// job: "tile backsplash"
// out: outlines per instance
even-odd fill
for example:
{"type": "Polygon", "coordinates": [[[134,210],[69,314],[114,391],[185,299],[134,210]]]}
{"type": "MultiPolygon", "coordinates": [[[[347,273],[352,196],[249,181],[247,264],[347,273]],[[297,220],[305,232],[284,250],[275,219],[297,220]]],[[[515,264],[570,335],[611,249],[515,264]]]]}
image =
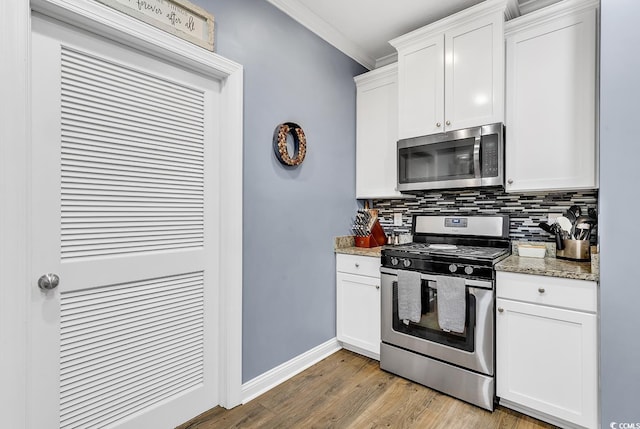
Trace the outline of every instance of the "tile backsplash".
{"type": "MultiPolygon", "coordinates": [[[[530,194],[507,193],[500,187],[469,190],[450,190],[425,192],[413,198],[389,200],[373,200],[373,208],[378,209],[381,217],[381,224],[387,234],[398,234],[411,232],[412,214],[453,215],[477,215],[508,214],[510,218],[510,238],[514,240],[552,242],[555,238],[539,228],[538,224],[543,221],[547,221],[549,214],[562,214],[572,205],[578,205],[585,214],[588,208],[598,208],[598,190],[530,194]],[[393,226],[393,213],[402,213],[402,226],[393,226]]],[[[593,234],[592,242],[595,242],[597,234],[593,234]]]]}

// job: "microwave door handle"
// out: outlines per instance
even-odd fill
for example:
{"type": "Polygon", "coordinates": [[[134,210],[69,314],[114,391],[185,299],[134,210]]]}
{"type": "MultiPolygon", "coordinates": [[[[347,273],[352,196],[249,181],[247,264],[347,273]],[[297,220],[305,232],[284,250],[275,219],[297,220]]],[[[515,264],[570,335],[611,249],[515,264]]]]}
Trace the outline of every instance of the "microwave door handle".
{"type": "Polygon", "coordinates": [[[481,136],[476,136],[475,138],[474,149],[474,156],[473,154],[474,164],[475,178],[479,179],[483,178],[482,177],[480,158],[480,154],[481,136]]]}

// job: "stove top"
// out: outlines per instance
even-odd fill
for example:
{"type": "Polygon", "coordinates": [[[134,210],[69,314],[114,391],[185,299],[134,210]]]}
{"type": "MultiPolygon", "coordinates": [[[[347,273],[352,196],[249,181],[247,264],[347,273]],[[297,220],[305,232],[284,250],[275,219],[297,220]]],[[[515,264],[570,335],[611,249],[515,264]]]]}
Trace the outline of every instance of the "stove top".
{"type": "Polygon", "coordinates": [[[418,243],[414,242],[403,245],[386,247],[387,252],[400,253],[410,257],[430,256],[435,257],[441,256],[458,257],[463,259],[492,262],[504,255],[510,254],[508,248],[483,246],[459,245],[444,243],[418,243]]]}
{"type": "Polygon", "coordinates": [[[494,264],[510,255],[509,220],[506,215],[482,216],[462,216],[414,215],[412,226],[413,242],[403,245],[382,247],[382,268],[396,270],[410,270],[428,274],[442,274],[483,279],[495,279],[494,264]]]}

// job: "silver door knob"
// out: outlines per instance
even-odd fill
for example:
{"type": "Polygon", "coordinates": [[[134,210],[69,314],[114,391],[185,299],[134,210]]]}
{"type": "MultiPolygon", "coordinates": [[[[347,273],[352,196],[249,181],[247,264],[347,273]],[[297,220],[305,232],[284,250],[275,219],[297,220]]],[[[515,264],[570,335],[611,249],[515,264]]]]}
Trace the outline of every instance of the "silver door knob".
{"type": "Polygon", "coordinates": [[[538,288],[538,292],[541,294],[545,293],[545,289],[543,288],[538,288]]]}
{"type": "Polygon", "coordinates": [[[41,276],[38,280],[38,285],[40,289],[45,290],[51,290],[56,288],[59,284],[59,276],[50,272],[49,274],[45,274],[41,276]]]}
{"type": "Polygon", "coordinates": [[[513,180],[512,179],[508,179],[507,182],[509,185],[513,184],[513,180]]]}
{"type": "Polygon", "coordinates": [[[447,125],[451,125],[451,123],[448,119],[445,123],[447,125]]]}
{"type": "Polygon", "coordinates": [[[500,307],[498,308],[498,312],[502,313],[503,311],[504,313],[504,309],[500,307]]]}
{"type": "Polygon", "coordinates": [[[439,122],[437,122],[436,125],[436,127],[440,128],[441,127],[441,123],[439,122]]]}

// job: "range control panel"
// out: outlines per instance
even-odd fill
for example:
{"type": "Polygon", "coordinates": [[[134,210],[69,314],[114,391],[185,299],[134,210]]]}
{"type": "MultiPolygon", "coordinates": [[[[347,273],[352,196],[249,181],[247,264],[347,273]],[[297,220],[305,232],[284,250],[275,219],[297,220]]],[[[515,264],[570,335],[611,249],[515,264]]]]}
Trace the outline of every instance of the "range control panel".
{"type": "Polygon", "coordinates": [[[466,218],[450,217],[446,217],[445,220],[445,227],[450,228],[466,228],[468,225],[468,219],[466,218]]]}

